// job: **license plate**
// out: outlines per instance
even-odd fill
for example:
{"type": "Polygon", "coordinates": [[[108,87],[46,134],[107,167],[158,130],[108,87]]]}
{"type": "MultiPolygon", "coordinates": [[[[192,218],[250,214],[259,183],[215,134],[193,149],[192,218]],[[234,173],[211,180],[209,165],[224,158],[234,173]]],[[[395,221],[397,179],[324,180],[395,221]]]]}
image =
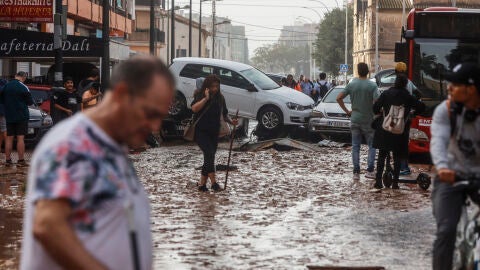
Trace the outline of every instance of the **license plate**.
{"type": "Polygon", "coordinates": [[[27,133],[30,134],[34,134],[34,128],[28,128],[28,129],[27,133]]]}
{"type": "Polygon", "coordinates": [[[349,125],[349,123],[347,122],[333,121],[329,121],[328,124],[329,126],[336,127],[348,127],[349,125]]]}

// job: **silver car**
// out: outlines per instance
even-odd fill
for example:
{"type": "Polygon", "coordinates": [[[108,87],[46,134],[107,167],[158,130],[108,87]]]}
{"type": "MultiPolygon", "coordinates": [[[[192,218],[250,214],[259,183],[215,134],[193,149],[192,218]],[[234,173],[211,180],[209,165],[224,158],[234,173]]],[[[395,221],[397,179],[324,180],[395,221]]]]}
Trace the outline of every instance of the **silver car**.
{"type": "MultiPolygon", "coordinates": [[[[336,98],[340,92],[344,90],[344,86],[337,86],[329,91],[313,110],[309,124],[309,133],[325,136],[350,136],[350,119],[337,103],[336,98]]],[[[343,100],[347,108],[351,111],[351,104],[350,97],[348,96],[343,100]]]]}

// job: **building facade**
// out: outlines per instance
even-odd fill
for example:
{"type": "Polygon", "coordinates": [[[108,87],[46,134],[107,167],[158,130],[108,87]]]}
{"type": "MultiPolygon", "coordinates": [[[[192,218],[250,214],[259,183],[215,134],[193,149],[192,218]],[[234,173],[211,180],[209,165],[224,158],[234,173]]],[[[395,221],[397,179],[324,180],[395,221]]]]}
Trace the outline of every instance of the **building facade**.
{"type": "MultiPolygon", "coordinates": [[[[34,55],[30,52],[18,50],[13,54],[2,51],[0,55],[0,74],[4,77],[9,78],[18,71],[24,71],[28,73],[30,78],[35,77],[47,76],[47,72],[54,62],[50,45],[53,41],[53,23],[26,23],[0,22],[0,43],[7,43],[13,40],[7,40],[11,33],[17,33],[18,40],[22,40],[23,43],[34,42],[35,38],[41,37],[46,45],[37,49],[34,55]],[[8,35],[2,34],[2,31],[10,34],[8,35]],[[51,37],[52,42],[48,43],[51,37]]],[[[96,0],[66,0],[67,15],[65,28],[68,36],[64,43],[64,50],[66,50],[64,60],[66,63],[78,61],[82,61],[92,63],[92,65],[99,66],[100,62],[98,55],[98,51],[89,56],[88,52],[81,52],[75,53],[75,47],[72,47],[73,41],[78,37],[85,37],[84,44],[88,44],[92,43],[92,46],[84,46],[90,49],[94,46],[101,46],[102,24],[102,7],[100,1],[96,0]],[[70,54],[69,50],[73,50],[70,54]]],[[[124,42],[126,38],[132,31],[132,22],[135,18],[134,9],[135,0],[110,0],[111,7],[110,14],[110,36],[112,40],[110,44],[110,53],[112,64],[129,57],[129,49],[124,42]]]]}
{"type": "Polygon", "coordinates": [[[403,0],[356,0],[354,1],[353,52],[354,74],[357,74],[356,69],[356,65],[360,62],[364,62],[368,64],[372,73],[375,73],[375,68],[376,46],[375,42],[376,30],[376,16],[378,16],[379,27],[378,32],[378,70],[386,69],[395,67],[394,56],[395,42],[400,41],[401,29],[411,8],[425,8],[437,6],[452,6],[454,1],[456,2],[456,6],[462,8],[480,8],[480,3],[478,0],[405,0],[406,7],[405,18],[402,18],[403,8],[403,0]],[[377,15],[376,8],[377,1],[379,8],[377,15]]]}

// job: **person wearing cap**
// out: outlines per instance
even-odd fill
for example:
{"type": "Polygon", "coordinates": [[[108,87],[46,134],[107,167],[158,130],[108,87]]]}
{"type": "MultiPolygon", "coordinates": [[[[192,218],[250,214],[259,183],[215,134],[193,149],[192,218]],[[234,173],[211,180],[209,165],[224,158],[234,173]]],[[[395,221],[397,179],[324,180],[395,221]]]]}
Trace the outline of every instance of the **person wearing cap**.
{"type": "MultiPolygon", "coordinates": [[[[402,159],[400,163],[400,175],[410,175],[411,171],[408,164],[408,154],[406,159],[402,159]]],[[[397,62],[395,68],[395,72],[398,76],[398,74],[403,74],[407,75],[407,65],[403,62],[397,62]]],[[[419,97],[417,88],[408,78],[408,82],[406,88],[410,95],[411,95],[417,98],[419,97]]],[[[407,134],[409,133],[411,123],[410,118],[407,118],[407,121],[405,126],[407,134]]]]}
{"type": "Polygon", "coordinates": [[[82,98],[78,94],[74,87],[74,85],[72,77],[65,77],[64,82],[64,90],[58,90],[53,93],[52,97],[54,101],[54,110],[55,110],[52,114],[53,119],[55,123],[59,123],[58,122],[67,118],[77,112],[82,101],[82,98]]]}
{"type": "Polygon", "coordinates": [[[471,197],[473,201],[478,203],[478,191],[466,185],[454,186],[456,175],[467,175],[471,177],[480,177],[480,116],[480,67],[473,63],[465,63],[455,66],[451,72],[446,74],[445,78],[449,83],[448,88],[450,96],[449,100],[440,103],[434,111],[431,132],[432,136],[430,146],[432,160],[437,172],[432,193],[432,202],[433,212],[437,225],[436,238],[433,245],[433,269],[452,269],[453,256],[455,245],[457,224],[460,218],[463,204],[467,195],[471,197]]]}

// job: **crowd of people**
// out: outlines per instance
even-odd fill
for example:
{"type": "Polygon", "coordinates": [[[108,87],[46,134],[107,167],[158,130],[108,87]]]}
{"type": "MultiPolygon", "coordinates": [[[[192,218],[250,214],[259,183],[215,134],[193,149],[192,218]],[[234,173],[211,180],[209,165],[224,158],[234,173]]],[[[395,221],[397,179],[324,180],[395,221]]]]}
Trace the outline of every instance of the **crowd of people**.
{"type": "Polygon", "coordinates": [[[303,93],[309,96],[316,102],[325,96],[328,91],[329,90],[337,85],[335,79],[332,79],[330,83],[327,80],[327,74],[323,72],[319,74],[319,79],[315,79],[311,80],[303,75],[300,75],[298,81],[295,81],[292,74],[288,74],[286,78],[282,78],[281,85],[294,89],[303,93]]]}
{"type": "MultiPolygon", "coordinates": [[[[165,64],[153,57],[137,56],[116,65],[113,71],[111,88],[103,95],[98,92],[98,78],[91,76],[79,84],[79,90],[75,90],[72,79],[66,76],[63,93],[54,93],[52,108],[58,113],[57,124],[42,140],[33,154],[28,180],[22,251],[21,269],[152,269],[152,243],[150,213],[148,198],[129,158],[125,146],[133,148],[141,146],[152,131],[159,130],[174,96],[175,80],[165,64]],[[86,107],[91,109],[76,113],[86,107]]],[[[461,208],[466,196],[478,197],[478,190],[453,185],[458,174],[468,174],[480,179],[480,69],[476,64],[464,63],[455,67],[446,77],[449,81],[449,99],[438,105],[433,116],[431,150],[437,173],[432,196],[434,214],[437,224],[437,232],[433,250],[433,269],[451,269],[455,244],[456,227],[460,217],[461,208]]],[[[397,189],[402,162],[407,165],[409,125],[412,114],[423,112],[425,106],[414,92],[413,85],[410,92],[405,64],[397,64],[395,85],[379,94],[377,85],[368,78],[369,69],[366,63],[358,63],[358,77],[352,80],[337,97],[337,102],[351,120],[353,176],[354,181],[360,180],[360,145],[364,137],[369,149],[365,177],[375,179],[374,188],[383,189],[382,176],[387,156],[392,154],[394,162],[393,188],[397,189]],[[351,110],[347,109],[343,100],[350,95],[351,110]],[[375,173],[376,148],[378,149],[377,168],[375,173]]],[[[224,97],[221,92],[219,77],[213,75],[197,80],[197,88],[192,105],[195,127],[194,140],[203,152],[204,162],[198,186],[199,191],[207,191],[207,179],[211,180],[211,189],[218,192],[223,188],[216,182],[214,162],[222,121],[234,124],[238,121],[229,117],[224,97]]],[[[18,71],[16,78],[3,86],[0,98],[0,133],[6,128],[6,146],[11,147],[13,135],[20,139],[24,136],[28,114],[27,106],[33,103],[27,87],[23,83],[27,74],[18,71]]],[[[331,87],[323,73],[318,81],[312,84],[303,76],[297,84],[289,74],[283,84],[322,97],[322,86],[331,87]]],[[[20,156],[21,144],[16,147],[20,156]]]]}

